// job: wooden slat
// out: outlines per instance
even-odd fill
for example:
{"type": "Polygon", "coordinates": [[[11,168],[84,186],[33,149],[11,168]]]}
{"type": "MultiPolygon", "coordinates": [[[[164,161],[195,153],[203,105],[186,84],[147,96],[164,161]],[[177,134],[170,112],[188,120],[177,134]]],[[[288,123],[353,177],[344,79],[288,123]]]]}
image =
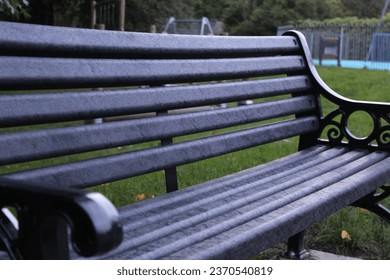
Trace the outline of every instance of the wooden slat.
{"type": "Polygon", "coordinates": [[[263,55],[272,53],[277,54],[296,53],[299,49],[298,43],[294,37],[286,36],[281,37],[270,36],[258,38],[239,36],[194,36],[153,34],[97,30],[21,24],[16,23],[0,22],[0,51],[3,55],[14,54],[41,56],[74,57],[104,57],[108,58],[151,57],[192,57],[196,58],[234,55],[239,56],[245,56],[249,54],[263,55]]]}
{"type": "Polygon", "coordinates": [[[0,164],[8,164],[45,158],[115,147],[163,139],[238,125],[245,124],[288,115],[306,113],[312,111],[316,108],[314,96],[303,96],[296,98],[245,106],[194,113],[153,118],[140,119],[89,126],[71,127],[37,131],[22,132],[0,135],[0,149],[2,153],[0,164]]]}
{"type": "Polygon", "coordinates": [[[311,132],[318,129],[318,121],[316,117],[307,117],[298,119],[287,121],[251,129],[244,130],[227,134],[209,137],[155,148],[99,158],[92,159],[68,164],[21,172],[3,175],[0,177],[26,182],[30,184],[41,184],[54,187],[75,188],[83,188],[155,171],[212,157],[247,148],[266,143],[286,138],[311,132]]]}
{"type": "MultiPolygon", "coordinates": [[[[185,191],[174,192],[167,195],[162,195],[154,198],[154,203],[151,204],[146,201],[141,201],[130,206],[125,206],[119,209],[122,217],[126,222],[128,220],[133,222],[133,215],[139,215],[144,213],[158,211],[171,205],[182,202],[183,205],[194,196],[207,197],[207,193],[219,192],[223,192],[226,185],[242,185],[249,182],[254,182],[263,177],[268,177],[275,176],[275,169],[276,170],[284,170],[283,174],[293,174],[297,172],[294,166],[302,166],[306,167],[307,162],[314,164],[320,161],[324,161],[328,158],[348,152],[349,148],[339,147],[340,152],[330,151],[330,147],[323,145],[317,145],[279,159],[232,174],[210,181],[202,183],[202,187],[193,186],[187,187],[185,191]],[[313,161],[314,157],[317,159],[313,161]]],[[[128,224],[126,228],[132,228],[128,224]]],[[[276,174],[280,174],[282,172],[277,172],[276,174]]],[[[163,218],[165,214],[161,214],[163,218]]]]}
{"type": "Polygon", "coordinates": [[[310,85],[308,76],[292,76],[288,77],[260,80],[222,83],[158,88],[96,91],[56,93],[0,95],[0,127],[48,122],[77,120],[101,117],[106,117],[149,112],[161,111],[229,102],[267,97],[289,93],[295,93],[308,90],[310,85]]]}
{"type": "Polygon", "coordinates": [[[261,191],[268,193],[274,193],[280,190],[270,188],[265,184],[272,184],[287,177],[300,173],[304,173],[294,179],[303,181],[308,177],[315,177],[322,170],[316,170],[308,173],[308,169],[333,160],[339,165],[341,161],[334,158],[356,158],[358,154],[368,154],[362,151],[356,152],[352,152],[347,148],[331,148],[319,145],[309,149],[302,153],[296,153],[284,158],[284,161],[273,161],[242,171],[224,177],[224,180],[218,179],[202,183],[197,187],[189,187],[184,191],[176,192],[168,197],[165,195],[153,199],[155,203],[151,204],[145,202],[124,206],[119,209],[126,231],[133,231],[145,226],[142,220],[147,218],[150,223],[158,223],[164,219],[168,219],[173,215],[181,215],[205,204],[215,205],[217,201],[224,197],[231,197],[238,196],[249,199],[249,196],[240,196],[240,194],[255,188],[260,196],[261,191]],[[161,214],[154,216],[155,212],[160,212],[161,214]],[[164,209],[169,209],[169,211],[160,211],[164,209]]]}
{"type": "Polygon", "coordinates": [[[279,56],[275,57],[230,59],[223,59],[159,60],[127,60],[103,59],[46,58],[2,57],[0,61],[0,84],[2,89],[20,89],[69,88],[125,86],[140,85],[157,85],[173,83],[205,81],[236,79],[265,75],[288,74],[304,70],[304,59],[300,56],[279,56]]]}

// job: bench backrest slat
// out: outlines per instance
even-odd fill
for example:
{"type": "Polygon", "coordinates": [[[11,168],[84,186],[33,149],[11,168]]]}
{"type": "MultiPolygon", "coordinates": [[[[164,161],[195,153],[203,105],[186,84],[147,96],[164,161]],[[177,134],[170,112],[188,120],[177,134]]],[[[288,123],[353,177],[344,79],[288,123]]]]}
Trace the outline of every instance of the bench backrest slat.
{"type": "Polygon", "coordinates": [[[256,104],[248,108],[240,107],[207,111],[189,114],[170,115],[163,118],[146,118],[117,122],[106,123],[102,125],[73,127],[11,133],[0,136],[0,150],[3,151],[0,160],[0,164],[7,164],[59,156],[128,145],[208,131],[239,125],[252,123],[268,119],[311,112],[317,107],[313,96],[303,96],[295,98],[256,104]]]}
{"type": "Polygon", "coordinates": [[[128,58],[145,58],[158,57],[162,58],[173,57],[189,57],[196,58],[238,56],[247,56],[251,54],[255,56],[260,56],[268,54],[290,54],[298,52],[300,48],[295,37],[284,37],[276,38],[272,36],[266,37],[260,41],[250,37],[196,36],[184,36],[138,33],[129,33],[84,29],[73,30],[59,27],[30,25],[0,22],[0,50],[3,55],[15,54],[27,56],[76,57],[128,58]]]}
{"type": "Polygon", "coordinates": [[[195,82],[247,78],[262,75],[273,75],[288,74],[305,70],[302,56],[277,56],[275,57],[247,58],[217,59],[210,59],[204,60],[200,59],[174,60],[133,60],[97,59],[41,58],[2,57],[0,61],[0,83],[4,89],[63,88],[129,86],[140,85],[158,85],[170,83],[195,82]]]}
{"type": "Polygon", "coordinates": [[[64,165],[60,165],[6,175],[2,176],[7,179],[14,180],[27,181],[34,184],[43,184],[54,187],[73,188],[85,188],[111,181],[118,180],[196,161],[248,148],[297,135],[308,133],[318,128],[318,123],[315,116],[310,116],[245,130],[183,142],[172,145],[147,149],[143,150],[76,162],[64,165]]]}

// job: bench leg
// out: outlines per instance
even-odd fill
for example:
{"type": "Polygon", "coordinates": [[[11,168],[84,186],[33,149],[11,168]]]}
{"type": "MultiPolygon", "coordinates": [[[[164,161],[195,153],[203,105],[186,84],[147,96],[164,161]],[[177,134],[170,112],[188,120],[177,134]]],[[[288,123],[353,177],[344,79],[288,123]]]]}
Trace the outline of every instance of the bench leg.
{"type": "Polygon", "coordinates": [[[381,188],[382,192],[380,193],[373,192],[352,204],[352,206],[363,208],[376,214],[390,224],[390,210],[378,202],[390,196],[390,187],[388,186],[384,186],[382,187],[381,188]]]}
{"type": "Polygon", "coordinates": [[[305,249],[304,244],[304,239],[305,231],[302,231],[292,236],[288,239],[288,243],[287,252],[285,253],[285,257],[289,259],[294,259],[299,260],[307,258],[309,255],[308,251],[305,249]]]}
{"type": "Polygon", "coordinates": [[[30,219],[30,218],[23,219],[19,222],[20,228],[19,235],[20,233],[20,248],[19,248],[24,259],[35,259],[56,260],[69,259],[68,230],[67,222],[59,216],[55,215],[54,216],[46,215],[41,216],[39,215],[33,215],[34,218],[30,219]],[[25,229],[29,229],[31,231],[26,231],[25,229]]]}
{"type": "MultiPolygon", "coordinates": [[[[168,193],[179,190],[178,189],[178,183],[177,172],[176,167],[172,167],[164,170],[165,172],[166,192],[168,193]]],[[[161,146],[171,145],[173,143],[173,139],[172,138],[168,138],[166,139],[161,139],[161,146]]],[[[164,116],[168,115],[168,111],[159,111],[161,112],[157,112],[157,116],[164,116]]]]}
{"type": "Polygon", "coordinates": [[[14,225],[7,214],[8,209],[5,208],[3,209],[0,208],[0,251],[4,251],[7,252],[7,256],[11,259],[22,259],[22,255],[17,247],[17,241],[18,237],[17,226],[14,225]]]}

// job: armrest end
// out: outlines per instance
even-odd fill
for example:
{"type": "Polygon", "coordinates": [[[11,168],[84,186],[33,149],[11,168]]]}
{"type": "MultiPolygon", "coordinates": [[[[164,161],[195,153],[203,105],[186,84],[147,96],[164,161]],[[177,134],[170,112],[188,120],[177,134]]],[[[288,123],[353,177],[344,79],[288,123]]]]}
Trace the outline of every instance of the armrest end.
{"type": "MultiPolygon", "coordinates": [[[[105,253],[118,246],[122,240],[122,227],[117,209],[103,195],[80,190],[51,188],[40,186],[34,186],[2,179],[0,183],[0,208],[11,207],[16,208],[19,225],[17,240],[8,240],[18,252],[11,255],[20,255],[24,258],[35,259],[62,258],[69,257],[69,253],[59,252],[57,256],[53,249],[53,240],[61,240],[60,235],[66,236],[62,240],[68,241],[68,226],[70,230],[70,240],[75,251],[82,256],[89,257],[105,253]],[[67,225],[60,233],[54,228],[60,219],[65,221],[67,225]]],[[[63,244],[57,248],[65,248],[69,248],[69,244],[63,244]]]]}

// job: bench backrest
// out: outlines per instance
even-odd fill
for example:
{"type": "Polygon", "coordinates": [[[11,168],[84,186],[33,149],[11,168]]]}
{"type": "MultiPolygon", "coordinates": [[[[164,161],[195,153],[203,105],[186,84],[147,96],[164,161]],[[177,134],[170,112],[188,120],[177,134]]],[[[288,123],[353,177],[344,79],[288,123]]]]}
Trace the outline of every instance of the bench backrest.
{"type": "Polygon", "coordinates": [[[0,165],[11,166],[12,173],[4,171],[1,177],[57,187],[74,188],[84,188],[164,169],[171,173],[168,185],[169,190],[175,189],[174,167],[293,136],[310,134],[318,130],[318,103],[300,41],[295,36],[265,37],[227,37],[167,35],[65,28],[0,22],[0,119],[0,165]],[[56,158],[76,154],[150,142],[158,140],[162,144],[153,147],[141,146],[138,150],[122,152],[118,148],[113,155],[93,154],[81,161],[57,164],[56,158]],[[227,133],[224,129],[216,135],[211,134],[190,140],[180,141],[174,137],[232,127],[227,133]],[[196,111],[192,110],[171,114],[172,110],[214,105],[221,103],[233,103],[226,108],[196,111]],[[129,116],[123,121],[115,121],[86,125],[83,120],[112,117],[129,116]],[[29,161],[53,158],[48,166],[28,170],[29,161]],[[254,105],[236,107],[236,102],[254,99],[254,105]],[[18,164],[25,170],[15,170],[12,164],[18,164]],[[249,123],[253,126],[243,128],[239,125],[249,123]],[[141,118],[138,114],[154,113],[141,118]]]}

